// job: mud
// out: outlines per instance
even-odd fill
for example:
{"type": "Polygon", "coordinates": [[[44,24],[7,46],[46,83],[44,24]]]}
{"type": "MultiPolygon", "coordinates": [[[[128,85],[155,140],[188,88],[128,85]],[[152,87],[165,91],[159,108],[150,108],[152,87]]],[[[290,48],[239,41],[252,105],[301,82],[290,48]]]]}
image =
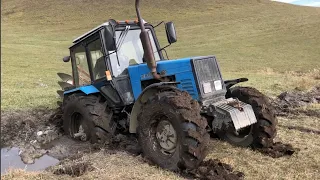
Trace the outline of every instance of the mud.
{"type": "Polygon", "coordinates": [[[71,162],[73,163],[63,164],[65,165],[60,165],[56,168],[53,171],[54,174],[59,175],[68,175],[72,177],[78,177],[83,175],[84,173],[89,172],[95,170],[95,169],[90,162],[71,162]]]}
{"type": "Polygon", "coordinates": [[[230,165],[223,163],[216,159],[209,159],[211,160],[203,161],[201,164],[198,169],[188,172],[182,172],[181,175],[182,176],[188,179],[193,178],[191,179],[211,180],[235,180],[244,179],[244,175],[242,172],[234,171],[232,167],[230,165]]]}
{"type": "Polygon", "coordinates": [[[320,117],[320,110],[304,109],[302,108],[312,104],[319,104],[320,102],[320,86],[317,86],[306,92],[295,90],[288,92],[289,91],[284,92],[277,96],[277,98],[272,101],[277,113],[277,115],[281,116],[298,115],[303,114],[309,116],[313,116],[320,117]]]}
{"type": "MultiPolygon", "coordinates": [[[[120,151],[124,151],[135,156],[141,155],[141,149],[139,146],[138,141],[135,135],[131,135],[119,134],[114,137],[106,144],[93,144],[73,140],[63,134],[62,127],[61,113],[60,109],[52,110],[43,108],[26,111],[12,111],[2,112],[2,119],[1,128],[2,132],[1,141],[1,146],[4,147],[12,146],[19,147],[22,153],[20,155],[24,163],[34,163],[35,159],[46,154],[61,161],[59,165],[46,169],[57,175],[69,175],[73,177],[78,177],[89,171],[95,170],[94,169],[90,162],[81,160],[84,153],[88,153],[98,151],[105,151],[105,153],[112,154],[120,151]]],[[[211,160],[207,161],[204,161],[198,169],[191,172],[181,172],[180,175],[184,177],[203,179],[242,179],[243,173],[233,171],[229,165],[222,163],[217,160],[211,160]]]]}
{"type": "Polygon", "coordinates": [[[284,144],[280,142],[275,142],[271,147],[267,148],[260,148],[254,149],[260,152],[265,155],[269,156],[273,158],[279,158],[285,156],[290,156],[294,154],[295,152],[299,150],[300,149],[293,148],[291,144],[284,144]]]}

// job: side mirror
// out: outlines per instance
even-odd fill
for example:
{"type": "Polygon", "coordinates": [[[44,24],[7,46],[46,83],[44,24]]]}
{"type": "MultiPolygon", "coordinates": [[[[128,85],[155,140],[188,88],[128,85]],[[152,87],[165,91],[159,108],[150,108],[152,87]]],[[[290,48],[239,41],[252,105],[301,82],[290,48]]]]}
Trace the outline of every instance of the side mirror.
{"type": "Polygon", "coordinates": [[[176,33],[175,29],[174,24],[173,22],[167,22],[165,25],[165,26],[167,37],[169,44],[175,43],[177,40],[176,33]]]}
{"type": "Polygon", "coordinates": [[[70,60],[70,56],[66,56],[63,58],[63,62],[69,62],[70,60]]]}
{"type": "Polygon", "coordinates": [[[104,30],[105,42],[106,49],[109,51],[116,51],[116,47],[114,34],[113,29],[111,26],[107,26],[104,30]]]}

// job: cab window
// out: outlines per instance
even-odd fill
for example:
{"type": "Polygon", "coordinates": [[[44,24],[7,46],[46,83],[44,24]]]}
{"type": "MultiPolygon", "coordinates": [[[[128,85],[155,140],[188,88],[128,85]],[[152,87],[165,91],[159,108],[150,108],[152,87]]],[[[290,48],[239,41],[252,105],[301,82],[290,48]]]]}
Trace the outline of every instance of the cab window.
{"type": "Polygon", "coordinates": [[[93,72],[94,77],[92,78],[95,80],[105,77],[106,65],[102,49],[101,39],[96,39],[88,44],[87,47],[90,56],[91,56],[93,72]]]}
{"type": "Polygon", "coordinates": [[[76,68],[78,73],[79,81],[79,85],[85,85],[90,84],[91,80],[89,70],[88,64],[85,47],[81,45],[78,46],[73,49],[74,57],[76,61],[76,68]]]}
{"type": "MultiPolygon", "coordinates": [[[[109,52],[110,56],[110,59],[112,67],[113,74],[115,77],[119,75],[130,65],[140,64],[143,63],[143,56],[144,52],[140,38],[141,29],[137,29],[135,30],[129,30],[126,35],[122,35],[120,34],[124,31],[116,31],[116,42],[118,49],[118,53],[116,54],[112,52],[109,52]],[[118,55],[119,62],[118,63],[117,56],[118,55]]],[[[156,61],[160,61],[160,56],[158,51],[152,34],[150,30],[148,30],[148,32],[151,42],[152,48],[154,52],[154,56],[156,61]]]]}

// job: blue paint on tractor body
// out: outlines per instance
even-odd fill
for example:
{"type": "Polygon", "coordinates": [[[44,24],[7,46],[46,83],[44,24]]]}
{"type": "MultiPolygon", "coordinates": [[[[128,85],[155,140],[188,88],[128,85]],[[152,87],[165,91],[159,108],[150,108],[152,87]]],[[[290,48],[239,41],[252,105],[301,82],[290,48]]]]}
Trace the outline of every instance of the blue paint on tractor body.
{"type": "MultiPolygon", "coordinates": [[[[181,90],[186,91],[194,98],[192,99],[198,100],[199,96],[195,81],[194,76],[192,69],[191,60],[193,58],[184,58],[182,59],[157,61],[157,72],[161,74],[161,76],[174,76],[176,81],[176,82],[180,83],[176,86],[181,90]]],[[[147,80],[154,79],[146,63],[142,64],[134,65],[128,67],[128,70],[132,87],[132,91],[134,95],[136,101],[142,91],[141,82],[147,80]]]]}
{"type": "MultiPolygon", "coordinates": [[[[174,76],[175,80],[178,84],[177,83],[177,88],[183,91],[187,91],[195,100],[199,100],[199,95],[195,80],[194,75],[192,68],[191,61],[192,57],[188,58],[185,58],[173,60],[167,60],[157,61],[157,72],[161,74],[161,76],[174,76]]],[[[133,65],[128,67],[128,71],[131,83],[133,95],[135,100],[137,100],[143,90],[141,85],[142,81],[154,79],[146,63],[142,64],[133,65]]],[[[82,86],[77,88],[65,91],[64,95],[80,91],[87,95],[101,92],[97,89],[104,85],[104,81],[97,84],[82,86]]]]}
{"type": "Polygon", "coordinates": [[[99,91],[97,88],[92,85],[86,85],[88,86],[83,86],[69,90],[64,92],[64,95],[72,93],[78,91],[80,91],[86,94],[87,95],[95,93],[98,93],[99,91]]]}

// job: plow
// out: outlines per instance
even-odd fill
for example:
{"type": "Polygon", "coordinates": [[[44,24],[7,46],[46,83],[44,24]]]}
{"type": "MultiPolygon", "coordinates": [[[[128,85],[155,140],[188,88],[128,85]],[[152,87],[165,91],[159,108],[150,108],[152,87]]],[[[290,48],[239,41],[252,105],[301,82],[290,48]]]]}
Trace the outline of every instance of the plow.
{"type": "Polygon", "coordinates": [[[155,33],[155,27],[142,19],[139,7],[140,1],[136,0],[135,4],[137,16],[137,20],[118,21],[111,19],[74,40],[70,48],[70,55],[63,58],[64,63],[70,63],[72,68],[72,74],[58,73],[61,90],[56,91],[62,99],[58,103],[63,112],[63,131],[72,138],[81,141],[89,141],[93,143],[103,143],[109,140],[117,134],[136,135],[144,157],[161,167],[169,170],[190,169],[196,169],[206,156],[206,151],[211,134],[236,146],[247,147],[267,148],[271,146],[276,135],[276,128],[277,122],[274,110],[267,97],[253,87],[233,86],[239,83],[248,81],[247,77],[230,80],[223,80],[220,68],[215,55],[172,59],[164,56],[164,49],[177,41],[175,27],[173,22],[166,22],[165,27],[168,45],[162,48],[155,33]]]}

